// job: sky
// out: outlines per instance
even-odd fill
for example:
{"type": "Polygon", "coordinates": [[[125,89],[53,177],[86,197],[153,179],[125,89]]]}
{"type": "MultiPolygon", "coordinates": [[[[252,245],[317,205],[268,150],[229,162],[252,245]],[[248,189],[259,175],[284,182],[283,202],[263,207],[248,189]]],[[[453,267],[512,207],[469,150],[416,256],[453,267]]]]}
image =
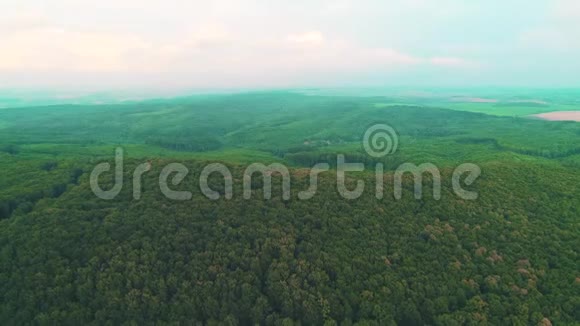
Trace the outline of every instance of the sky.
{"type": "Polygon", "coordinates": [[[0,0],[0,88],[43,87],[111,89],[120,87],[187,88],[359,87],[376,86],[467,86],[572,87],[580,85],[580,0],[314,0],[279,1],[275,0],[214,0],[210,1],[184,0],[0,0]]]}

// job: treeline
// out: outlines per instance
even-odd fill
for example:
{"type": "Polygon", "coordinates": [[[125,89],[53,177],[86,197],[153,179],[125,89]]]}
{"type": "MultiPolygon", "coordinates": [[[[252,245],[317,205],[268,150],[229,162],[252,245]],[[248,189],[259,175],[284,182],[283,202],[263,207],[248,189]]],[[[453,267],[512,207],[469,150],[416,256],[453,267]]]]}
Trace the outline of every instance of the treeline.
{"type": "MultiPolygon", "coordinates": [[[[285,154],[284,159],[291,163],[301,166],[311,167],[319,163],[328,163],[332,169],[337,167],[337,157],[338,153],[327,153],[316,151],[309,151],[307,152],[301,152],[285,154]]],[[[386,170],[394,169],[404,162],[401,156],[397,154],[390,156],[386,159],[382,158],[374,158],[364,153],[351,152],[343,154],[345,158],[345,163],[363,163],[367,169],[373,170],[377,163],[381,163],[386,170]]]]}
{"type": "Polygon", "coordinates": [[[557,148],[545,149],[521,148],[503,145],[494,138],[480,138],[475,137],[471,138],[460,138],[455,141],[459,144],[489,144],[492,148],[503,151],[509,151],[520,154],[551,159],[558,159],[580,154],[580,147],[572,148],[558,148],[558,143],[553,145],[557,148]]]}
{"type": "Polygon", "coordinates": [[[20,151],[18,146],[13,144],[0,144],[0,152],[3,152],[11,155],[15,155],[19,153],[19,151],[20,151]]]}
{"type": "Polygon", "coordinates": [[[580,154],[580,147],[567,149],[556,150],[552,149],[550,150],[542,149],[544,150],[532,149],[524,149],[516,148],[503,147],[505,150],[509,150],[521,154],[546,158],[551,159],[557,159],[564,158],[580,154]]]}
{"type": "Polygon", "coordinates": [[[179,151],[183,151],[200,152],[207,151],[216,150],[222,147],[222,143],[218,140],[214,138],[199,136],[192,136],[186,138],[164,137],[151,137],[146,140],[146,144],[163,147],[164,148],[179,151]]]}

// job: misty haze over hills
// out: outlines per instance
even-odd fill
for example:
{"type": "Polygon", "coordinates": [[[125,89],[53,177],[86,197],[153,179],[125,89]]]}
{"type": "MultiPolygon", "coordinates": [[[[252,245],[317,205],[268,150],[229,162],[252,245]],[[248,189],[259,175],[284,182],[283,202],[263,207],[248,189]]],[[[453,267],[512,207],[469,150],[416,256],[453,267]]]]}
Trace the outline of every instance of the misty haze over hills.
{"type": "Polygon", "coordinates": [[[0,325],[446,325],[580,325],[580,11],[580,0],[321,0],[315,1],[201,0],[0,0],[0,325]]]}

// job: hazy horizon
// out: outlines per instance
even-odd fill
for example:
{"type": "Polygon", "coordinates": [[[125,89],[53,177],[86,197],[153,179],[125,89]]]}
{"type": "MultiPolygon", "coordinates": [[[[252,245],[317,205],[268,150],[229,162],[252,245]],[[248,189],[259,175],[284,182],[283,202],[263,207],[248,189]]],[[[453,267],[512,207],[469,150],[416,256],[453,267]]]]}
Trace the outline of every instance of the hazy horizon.
{"type": "Polygon", "coordinates": [[[124,0],[92,2],[57,0],[47,3],[36,0],[26,0],[15,3],[0,0],[0,89],[26,88],[104,90],[123,89],[157,89],[170,91],[192,89],[252,89],[318,87],[376,87],[380,86],[447,87],[513,86],[522,87],[580,87],[577,76],[580,72],[580,2],[570,0],[542,1],[480,1],[467,3],[458,0],[366,1],[273,2],[219,0],[210,4],[199,1],[124,0]]]}

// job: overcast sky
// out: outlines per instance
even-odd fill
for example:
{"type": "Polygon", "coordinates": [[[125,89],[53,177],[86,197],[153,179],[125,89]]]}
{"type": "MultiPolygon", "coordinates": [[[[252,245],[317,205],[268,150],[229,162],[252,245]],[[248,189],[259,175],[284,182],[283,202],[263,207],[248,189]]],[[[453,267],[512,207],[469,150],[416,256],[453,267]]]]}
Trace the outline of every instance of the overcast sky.
{"type": "Polygon", "coordinates": [[[184,0],[0,0],[0,87],[108,87],[218,88],[401,85],[406,86],[580,86],[580,0],[331,0],[327,1],[225,0],[200,1],[184,0]]]}

